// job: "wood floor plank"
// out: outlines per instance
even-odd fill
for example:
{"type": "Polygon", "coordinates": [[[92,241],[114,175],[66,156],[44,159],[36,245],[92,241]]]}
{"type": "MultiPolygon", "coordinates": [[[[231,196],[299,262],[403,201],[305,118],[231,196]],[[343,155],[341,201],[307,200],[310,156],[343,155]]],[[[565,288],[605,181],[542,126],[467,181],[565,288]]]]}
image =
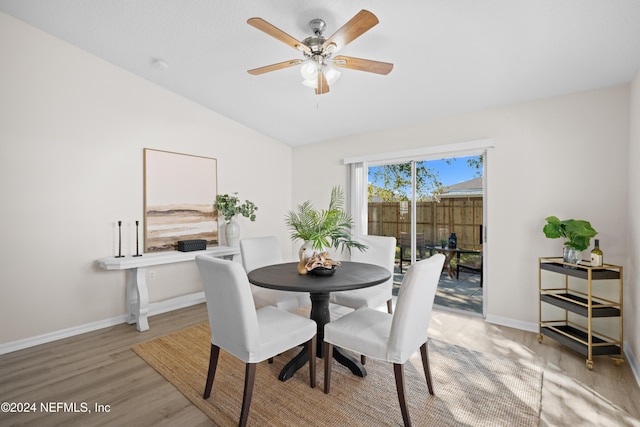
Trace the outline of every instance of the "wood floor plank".
{"type": "MultiPolygon", "coordinates": [[[[206,307],[202,304],[150,318],[150,331],[139,333],[133,325],[119,325],[0,356],[0,401],[19,402],[39,402],[87,403],[92,413],[73,412],[16,414],[0,413],[0,426],[24,425],[29,426],[78,425],[85,426],[121,425],[186,426],[215,426],[215,424],[131,350],[132,345],[207,321],[206,307]],[[108,406],[109,412],[95,413],[95,404],[108,406]]],[[[640,390],[627,363],[617,368],[607,357],[596,357],[594,371],[586,370],[584,357],[548,338],[539,344],[534,333],[489,324],[480,318],[435,309],[429,330],[431,336],[457,345],[539,366],[544,369],[541,426],[573,426],[577,425],[620,426],[640,426],[640,390]]]]}

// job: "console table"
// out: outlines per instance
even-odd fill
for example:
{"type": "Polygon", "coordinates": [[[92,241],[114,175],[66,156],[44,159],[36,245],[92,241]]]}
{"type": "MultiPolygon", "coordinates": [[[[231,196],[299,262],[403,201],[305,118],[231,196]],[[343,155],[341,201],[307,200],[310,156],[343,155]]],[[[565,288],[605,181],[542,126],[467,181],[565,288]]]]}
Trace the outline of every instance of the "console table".
{"type": "Polygon", "coordinates": [[[127,323],[131,324],[136,323],[138,331],[145,331],[149,329],[148,319],[149,307],[149,302],[146,278],[146,267],[189,261],[193,261],[197,255],[206,254],[215,257],[229,259],[240,253],[238,247],[216,246],[205,250],[186,252],[172,251],[153,253],[146,253],[142,256],[137,257],[129,256],[120,258],[112,257],[98,259],[99,266],[106,270],[126,270],[127,274],[126,287],[127,323]]]}

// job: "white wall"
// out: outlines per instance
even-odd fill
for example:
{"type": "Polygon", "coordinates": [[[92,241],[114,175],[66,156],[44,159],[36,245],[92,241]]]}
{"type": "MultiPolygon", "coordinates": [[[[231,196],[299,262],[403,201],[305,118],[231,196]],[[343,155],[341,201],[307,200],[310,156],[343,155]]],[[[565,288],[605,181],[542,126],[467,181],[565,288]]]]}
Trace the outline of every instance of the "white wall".
{"type": "MultiPolygon", "coordinates": [[[[274,234],[281,238],[284,254],[295,251],[283,222],[285,211],[310,198],[319,207],[326,206],[332,185],[348,186],[344,157],[491,138],[495,141],[488,165],[488,320],[534,330],[537,319],[537,257],[560,255],[561,242],[545,239],[541,231],[546,215],[589,219],[598,231],[607,262],[625,264],[625,334],[635,355],[639,354],[640,296],[636,283],[640,258],[640,231],[634,221],[640,212],[640,197],[634,193],[640,174],[633,166],[640,161],[640,76],[629,86],[602,89],[468,114],[310,146],[289,148],[0,13],[0,55],[3,64],[0,82],[0,246],[0,344],[124,316],[124,273],[101,271],[94,260],[114,254],[114,222],[121,218],[128,227],[143,214],[142,152],[145,147],[218,158],[219,193],[236,192],[260,206],[256,223],[241,220],[243,237],[274,234]]],[[[159,268],[149,290],[152,302],[200,289],[193,262],[159,268]]]]}
{"type": "Polygon", "coordinates": [[[628,253],[625,268],[625,298],[624,302],[625,328],[625,338],[631,351],[637,359],[631,365],[636,367],[635,377],[640,379],[640,370],[637,369],[640,364],[640,338],[640,290],[638,286],[638,280],[640,273],[640,225],[638,220],[640,216],[640,195],[638,191],[640,187],[640,138],[640,71],[631,84],[630,128],[629,151],[629,187],[628,196],[629,200],[628,229],[628,253]]]}
{"type": "MultiPolygon", "coordinates": [[[[294,180],[293,203],[310,199],[326,205],[331,186],[338,183],[346,187],[346,171],[342,161],[346,157],[490,138],[496,145],[488,154],[487,184],[488,268],[486,283],[489,321],[537,331],[537,295],[538,283],[537,260],[538,256],[561,256],[562,241],[546,239],[542,232],[545,216],[554,215],[564,218],[574,217],[589,220],[598,231],[607,262],[621,264],[626,263],[627,239],[627,158],[629,135],[629,86],[621,86],[569,95],[431,121],[397,129],[346,138],[323,144],[293,148],[293,176],[318,176],[319,172],[325,178],[301,182],[294,180]],[[309,169],[308,159],[313,159],[313,170],[309,169]]],[[[632,326],[626,332],[635,333],[632,326]]]]}
{"type": "MultiPolygon", "coordinates": [[[[284,253],[290,252],[290,242],[282,219],[291,205],[291,148],[171,93],[10,17],[0,13],[0,57],[2,61],[0,84],[0,251],[0,344],[119,317],[126,313],[124,296],[125,272],[102,271],[95,265],[98,258],[114,255],[114,225],[117,220],[125,221],[125,254],[135,253],[130,224],[143,218],[143,147],[218,158],[218,192],[223,193],[238,191],[241,197],[254,201],[259,207],[256,223],[241,218],[242,237],[273,233],[281,238],[284,253]]],[[[195,263],[157,267],[157,277],[150,285],[150,298],[152,302],[201,290],[195,263]]]]}

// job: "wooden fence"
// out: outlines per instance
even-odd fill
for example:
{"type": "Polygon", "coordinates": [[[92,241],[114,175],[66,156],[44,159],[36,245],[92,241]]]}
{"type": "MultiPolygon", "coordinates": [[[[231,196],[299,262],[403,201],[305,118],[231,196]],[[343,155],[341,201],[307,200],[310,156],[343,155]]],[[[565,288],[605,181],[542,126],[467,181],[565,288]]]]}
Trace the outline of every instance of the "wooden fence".
{"type": "MultiPolygon", "coordinates": [[[[418,202],[416,208],[416,226],[418,234],[423,233],[427,244],[440,245],[441,240],[448,240],[451,233],[455,231],[457,238],[457,247],[479,251],[482,247],[483,197],[460,197],[458,198],[443,198],[438,202],[418,202]]],[[[368,207],[368,233],[372,235],[395,236],[399,241],[401,232],[410,232],[411,211],[409,202],[369,202],[368,207]]]]}

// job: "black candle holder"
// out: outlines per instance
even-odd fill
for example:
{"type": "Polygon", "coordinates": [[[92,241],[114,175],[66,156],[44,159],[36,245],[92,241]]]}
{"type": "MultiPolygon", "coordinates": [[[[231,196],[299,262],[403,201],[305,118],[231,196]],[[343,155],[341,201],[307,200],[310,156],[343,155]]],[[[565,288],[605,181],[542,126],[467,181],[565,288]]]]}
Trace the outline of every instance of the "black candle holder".
{"type": "Polygon", "coordinates": [[[136,227],[136,254],[132,256],[135,257],[139,257],[143,255],[139,253],[139,229],[139,221],[137,220],[135,221],[136,227]]]}
{"type": "Polygon", "coordinates": [[[118,221],[118,255],[114,257],[116,258],[120,258],[124,257],[122,254],[121,250],[122,242],[121,233],[121,229],[122,221],[118,221]]]}

